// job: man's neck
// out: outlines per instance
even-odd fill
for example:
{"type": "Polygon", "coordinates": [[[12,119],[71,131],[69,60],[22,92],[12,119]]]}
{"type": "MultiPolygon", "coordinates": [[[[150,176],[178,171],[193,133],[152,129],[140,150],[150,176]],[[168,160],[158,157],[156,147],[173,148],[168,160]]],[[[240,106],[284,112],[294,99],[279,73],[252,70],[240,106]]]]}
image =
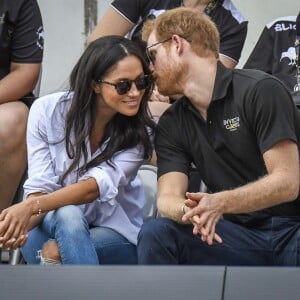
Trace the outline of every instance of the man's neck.
{"type": "Polygon", "coordinates": [[[187,78],[184,90],[184,94],[191,102],[199,112],[201,116],[206,120],[207,110],[210,104],[212,97],[215,80],[217,68],[217,62],[215,59],[199,58],[198,63],[193,62],[190,66],[189,73],[187,76],[187,78]]]}

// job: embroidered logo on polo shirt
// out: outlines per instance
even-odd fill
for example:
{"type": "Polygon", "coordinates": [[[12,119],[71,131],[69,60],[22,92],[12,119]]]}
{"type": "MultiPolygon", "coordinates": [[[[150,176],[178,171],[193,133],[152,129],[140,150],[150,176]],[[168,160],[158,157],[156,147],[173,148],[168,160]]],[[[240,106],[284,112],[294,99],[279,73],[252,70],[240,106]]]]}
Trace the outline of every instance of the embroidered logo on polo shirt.
{"type": "Polygon", "coordinates": [[[223,120],[223,124],[227,130],[232,131],[236,131],[237,129],[240,125],[240,119],[239,117],[235,117],[235,118],[223,120]]]}

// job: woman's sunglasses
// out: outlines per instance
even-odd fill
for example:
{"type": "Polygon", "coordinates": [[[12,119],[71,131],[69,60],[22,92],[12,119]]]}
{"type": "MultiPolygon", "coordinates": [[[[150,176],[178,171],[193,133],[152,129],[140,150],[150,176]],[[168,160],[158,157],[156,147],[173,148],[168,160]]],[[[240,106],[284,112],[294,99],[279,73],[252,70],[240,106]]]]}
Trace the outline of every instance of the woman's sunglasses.
{"type": "Polygon", "coordinates": [[[144,90],[148,88],[150,88],[153,83],[153,77],[150,75],[145,75],[138,78],[134,80],[122,80],[116,83],[114,83],[102,80],[98,80],[99,84],[100,83],[108,84],[114,86],[116,90],[119,95],[123,95],[130,91],[133,81],[135,84],[137,89],[140,90],[144,90]]]}

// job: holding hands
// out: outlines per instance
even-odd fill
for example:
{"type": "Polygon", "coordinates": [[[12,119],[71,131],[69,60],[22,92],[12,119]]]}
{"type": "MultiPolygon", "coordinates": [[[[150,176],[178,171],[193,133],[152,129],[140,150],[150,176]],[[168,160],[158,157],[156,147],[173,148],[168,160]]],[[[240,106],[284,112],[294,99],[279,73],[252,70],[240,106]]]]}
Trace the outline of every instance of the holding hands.
{"type": "Polygon", "coordinates": [[[214,240],[219,243],[222,243],[222,239],[215,231],[216,225],[223,213],[222,206],[222,201],[219,201],[214,194],[200,193],[191,193],[187,192],[186,195],[187,198],[184,202],[185,205],[184,210],[185,214],[183,215],[182,220],[184,222],[190,221],[194,226],[193,230],[193,234],[198,235],[196,234],[201,234],[202,241],[206,242],[210,245],[212,245],[214,240]]]}
{"type": "Polygon", "coordinates": [[[31,206],[25,201],[20,203],[19,203],[9,207],[3,210],[0,215],[0,248],[13,249],[20,247],[24,245],[27,239],[28,235],[27,236],[29,220],[32,215],[31,206]]]}

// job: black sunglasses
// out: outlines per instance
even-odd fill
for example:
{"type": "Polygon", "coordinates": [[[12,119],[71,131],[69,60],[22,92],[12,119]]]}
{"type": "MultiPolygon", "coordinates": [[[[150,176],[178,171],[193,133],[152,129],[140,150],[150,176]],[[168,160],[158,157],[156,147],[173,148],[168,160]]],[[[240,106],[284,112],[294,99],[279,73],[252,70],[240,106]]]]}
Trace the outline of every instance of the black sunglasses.
{"type": "Polygon", "coordinates": [[[133,82],[135,83],[136,87],[139,91],[142,90],[146,90],[144,89],[150,88],[153,83],[153,77],[150,75],[146,75],[142,76],[137,78],[138,79],[130,80],[122,80],[116,83],[114,83],[102,80],[98,80],[99,84],[100,83],[108,84],[114,86],[116,90],[119,95],[123,95],[130,91],[133,82]]]}
{"type": "Polygon", "coordinates": [[[168,38],[164,40],[153,44],[146,47],[146,54],[148,59],[150,63],[154,64],[155,62],[155,55],[150,51],[148,50],[151,48],[160,44],[162,44],[172,39],[172,37],[168,38]]]}

